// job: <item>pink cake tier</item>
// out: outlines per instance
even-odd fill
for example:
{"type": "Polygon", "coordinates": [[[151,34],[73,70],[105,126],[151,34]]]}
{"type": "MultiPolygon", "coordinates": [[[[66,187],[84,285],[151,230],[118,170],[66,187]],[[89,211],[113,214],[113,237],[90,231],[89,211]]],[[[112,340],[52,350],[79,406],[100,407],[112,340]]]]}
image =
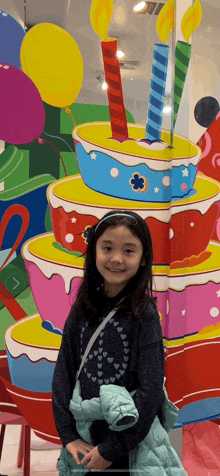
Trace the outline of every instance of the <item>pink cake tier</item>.
{"type": "Polygon", "coordinates": [[[220,336],[220,244],[216,242],[211,241],[205,252],[199,258],[193,257],[188,260],[188,267],[182,268],[175,268],[163,266],[156,266],[153,268],[155,285],[154,290],[154,294],[157,298],[158,309],[162,316],[162,322],[163,336],[168,347],[174,347],[179,344],[184,336],[189,336],[188,342],[194,341],[199,333],[203,335],[207,332],[214,332],[214,336],[220,336]]]}
{"type": "Polygon", "coordinates": [[[137,201],[167,203],[173,200],[177,200],[195,193],[193,189],[198,163],[201,157],[201,151],[199,147],[180,135],[174,134],[173,148],[170,148],[170,131],[162,131],[161,136],[163,150],[155,150],[155,143],[151,147],[141,140],[145,138],[145,126],[137,124],[128,124],[129,139],[122,142],[112,138],[111,123],[92,123],[81,124],[74,129],[73,134],[78,163],[83,180],[87,186],[98,192],[114,197],[137,201]]]}
{"type": "MultiPolygon", "coordinates": [[[[206,251],[197,258],[193,256],[188,262],[188,267],[182,268],[173,268],[165,265],[153,267],[154,277],[154,293],[158,298],[158,309],[162,317],[162,326],[164,338],[174,340],[186,335],[193,336],[207,326],[215,325],[220,318],[220,244],[211,241],[206,251]],[[187,309],[183,306],[187,301],[187,309]],[[186,319],[185,314],[191,318],[186,319]]],[[[30,286],[39,312],[42,318],[42,326],[47,330],[54,333],[62,334],[65,321],[76,298],[77,292],[83,276],[83,269],[84,259],[57,249],[54,234],[48,233],[29,240],[23,247],[22,252],[29,277],[30,286]]]]}
{"type": "Polygon", "coordinates": [[[61,248],[73,252],[85,253],[87,244],[87,230],[94,225],[109,211],[120,209],[137,212],[147,222],[152,236],[154,247],[154,264],[168,264],[175,261],[180,262],[194,255],[197,256],[205,250],[211,238],[215,223],[219,213],[219,209],[216,203],[220,198],[220,183],[203,175],[198,175],[195,182],[196,194],[192,197],[169,203],[159,203],[137,202],[110,197],[93,191],[85,185],[80,175],[59,180],[48,187],[47,194],[50,207],[54,235],[61,248]],[[182,231],[184,226],[184,235],[182,231]]]}
{"type": "Polygon", "coordinates": [[[75,300],[83,275],[83,267],[84,259],[79,257],[79,253],[73,254],[59,250],[53,234],[47,233],[35,237],[26,242],[22,248],[22,253],[25,263],[33,296],[39,313],[43,320],[42,326],[50,332],[62,334],[65,321],[75,300]]]}

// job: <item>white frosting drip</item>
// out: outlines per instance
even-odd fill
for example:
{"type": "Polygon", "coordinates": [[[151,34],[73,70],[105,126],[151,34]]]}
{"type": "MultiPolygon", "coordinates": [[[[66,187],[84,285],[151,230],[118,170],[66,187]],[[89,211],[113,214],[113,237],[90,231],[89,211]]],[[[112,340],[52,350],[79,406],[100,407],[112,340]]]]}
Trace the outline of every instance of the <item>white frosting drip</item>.
{"type": "Polygon", "coordinates": [[[198,274],[194,274],[185,276],[178,276],[180,277],[169,275],[169,281],[167,276],[158,275],[154,274],[154,278],[155,286],[152,290],[161,292],[169,290],[167,288],[178,291],[183,291],[187,286],[204,285],[208,283],[208,282],[212,282],[220,285],[220,268],[219,270],[211,271],[208,273],[206,272],[198,274]]]}
{"type": "MultiPolygon", "coordinates": [[[[80,142],[87,154],[89,154],[93,151],[97,151],[101,152],[105,154],[106,153],[119,162],[125,165],[130,166],[136,166],[142,164],[147,165],[151,170],[160,171],[170,170],[171,167],[188,166],[191,164],[195,166],[197,165],[202,155],[201,149],[193,143],[197,150],[197,154],[193,157],[173,158],[170,161],[157,158],[158,159],[152,158],[135,156],[124,152],[124,153],[105,148],[94,144],[81,138],[77,133],[77,129],[84,127],[84,125],[80,125],[74,129],[73,135],[76,140],[80,142]]],[[[144,128],[136,124],[128,126],[142,129],[144,128]]],[[[102,123],[96,123],[97,127],[102,125],[102,123]]],[[[89,122],[85,127],[91,125],[89,122]]],[[[174,135],[177,137],[181,137],[176,134],[174,135]]],[[[189,141],[191,145],[192,143],[189,141]]]]}
{"type": "MultiPolygon", "coordinates": [[[[203,215],[208,211],[212,204],[219,200],[220,200],[220,186],[219,191],[214,197],[204,199],[198,202],[195,201],[195,195],[192,199],[192,203],[189,202],[184,204],[182,200],[178,202],[173,202],[164,206],[162,205],[164,208],[159,209],[154,208],[154,203],[148,203],[149,207],[143,208],[135,208],[135,206],[131,208],[127,208],[127,212],[132,211],[137,212],[144,219],[152,217],[165,223],[168,223],[172,215],[182,212],[191,210],[198,211],[203,215]],[[167,206],[167,209],[164,207],[167,206]]],[[[112,211],[113,207],[109,204],[109,207],[94,206],[86,204],[85,205],[65,200],[54,195],[53,189],[58,184],[55,182],[49,189],[48,198],[53,208],[55,209],[62,207],[67,214],[74,211],[80,214],[92,215],[100,219],[108,212],[112,211]]],[[[217,182],[205,176],[196,175],[200,180],[211,181],[217,184],[217,182]]],[[[59,181],[60,184],[64,181],[81,179],[80,175],[59,181]]],[[[126,209],[126,206],[121,206],[121,208],[126,209]]]]}
{"type": "MultiPolygon", "coordinates": [[[[47,359],[48,361],[56,363],[59,351],[59,348],[56,350],[39,347],[40,348],[30,346],[27,344],[18,343],[17,341],[12,338],[11,334],[12,330],[20,324],[21,325],[20,321],[13,325],[8,328],[5,334],[5,342],[8,350],[12,356],[12,357],[16,358],[22,354],[24,354],[28,356],[30,360],[35,362],[43,358],[47,359]]],[[[26,320],[30,320],[36,318],[38,315],[38,313],[27,318],[26,320]]]]}
{"type": "MultiPolygon", "coordinates": [[[[189,269],[191,268],[185,268],[187,275],[175,275],[169,274],[169,276],[166,274],[162,275],[162,273],[157,273],[157,266],[152,267],[155,269],[154,276],[154,280],[153,290],[158,292],[158,291],[162,292],[170,289],[178,291],[183,291],[186,287],[190,286],[203,285],[207,284],[208,282],[212,282],[218,284],[220,283],[220,263],[219,265],[219,269],[217,269],[217,265],[215,270],[206,271],[198,273],[194,273],[190,274],[189,269]]],[[[220,244],[214,243],[210,240],[210,244],[220,247],[220,244]]],[[[175,269],[170,271],[175,273],[175,269]]],[[[169,272],[167,268],[167,273],[169,272]]]]}
{"type": "Polygon", "coordinates": [[[147,148],[145,149],[158,150],[165,150],[168,146],[168,144],[166,142],[162,141],[156,141],[152,143],[151,143],[147,141],[143,141],[143,139],[139,139],[139,140],[135,142],[142,147],[147,148]]]}
{"type": "MultiPolygon", "coordinates": [[[[62,277],[65,283],[65,288],[66,294],[70,294],[71,283],[72,279],[76,277],[83,277],[83,269],[74,265],[58,264],[49,260],[48,261],[42,258],[38,258],[33,254],[29,252],[28,247],[30,243],[36,239],[36,237],[26,242],[22,249],[22,254],[25,259],[26,260],[35,264],[39,268],[46,278],[50,279],[52,275],[58,275],[62,277]]],[[[42,239],[45,238],[45,234],[42,235],[42,239]]],[[[54,235],[51,233],[46,236],[54,235]]],[[[37,239],[41,239],[38,236],[37,239]]],[[[54,240],[55,242],[55,237],[54,240]]]]}

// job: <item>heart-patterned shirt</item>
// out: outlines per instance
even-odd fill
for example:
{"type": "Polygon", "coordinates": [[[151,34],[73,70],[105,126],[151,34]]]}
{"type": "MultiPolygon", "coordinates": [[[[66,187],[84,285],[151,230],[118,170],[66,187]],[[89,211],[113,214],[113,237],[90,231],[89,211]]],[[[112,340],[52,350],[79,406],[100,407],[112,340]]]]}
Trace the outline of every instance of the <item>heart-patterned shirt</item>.
{"type": "MultiPolygon", "coordinates": [[[[130,315],[125,317],[114,315],[107,323],[95,341],[84,363],[79,377],[80,381],[82,396],[83,399],[89,399],[99,396],[100,385],[107,384],[113,384],[122,386],[126,386],[128,379],[129,371],[128,373],[131,350],[130,342],[132,334],[132,319],[130,315]]],[[[89,341],[97,328],[106,316],[100,318],[97,326],[90,326],[87,322],[80,323],[80,359],[82,359],[89,341]]]]}

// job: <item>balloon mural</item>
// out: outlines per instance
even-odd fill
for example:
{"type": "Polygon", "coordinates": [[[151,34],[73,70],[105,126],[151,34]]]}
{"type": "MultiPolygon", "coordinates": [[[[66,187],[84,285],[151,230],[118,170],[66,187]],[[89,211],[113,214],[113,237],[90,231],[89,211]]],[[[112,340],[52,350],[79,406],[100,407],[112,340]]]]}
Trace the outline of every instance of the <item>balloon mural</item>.
{"type": "Polygon", "coordinates": [[[39,91],[43,101],[52,106],[62,108],[69,106],[74,102],[80,91],[82,85],[83,75],[83,63],[81,54],[77,45],[71,35],[61,28],[55,25],[48,23],[42,23],[33,27],[27,34],[22,43],[20,56],[21,60],[22,70],[32,79],[39,91]]]}
{"type": "MultiPolygon", "coordinates": [[[[61,28],[55,25],[47,23],[35,25],[23,38],[20,49],[20,55],[22,71],[10,63],[7,59],[7,54],[3,57],[6,64],[0,64],[0,87],[4,94],[1,99],[0,122],[0,139],[11,144],[27,144],[40,138],[45,124],[45,115],[43,102],[55,107],[61,108],[70,106],[75,100],[78,95],[82,85],[83,75],[83,61],[78,47],[71,35],[61,28]]],[[[0,13],[0,28],[3,16],[0,13]]]]}
{"type": "Polygon", "coordinates": [[[208,96],[206,96],[199,100],[196,105],[194,109],[194,117],[196,121],[199,125],[203,127],[208,128],[219,112],[220,108],[219,103],[216,98],[208,96]]]}
{"type": "Polygon", "coordinates": [[[1,97],[0,120],[0,139],[11,144],[23,144],[32,142],[40,136],[43,130],[45,121],[45,115],[43,103],[39,92],[32,80],[25,74],[17,68],[5,64],[0,67],[0,90],[5,92],[1,97]]]}
{"type": "Polygon", "coordinates": [[[6,63],[19,69],[21,68],[20,59],[20,50],[22,42],[26,33],[25,31],[18,21],[10,14],[2,10],[0,12],[0,63],[6,63]]]}
{"type": "MultiPolygon", "coordinates": [[[[81,88],[83,77],[83,63],[81,54],[76,43],[69,33],[57,26],[49,23],[38,24],[25,35],[24,29],[21,35],[21,27],[8,13],[0,14],[0,28],[2,23],[9,25],[9,21],[14,24],[10,26],[15,28],[15,36],[11,35],[12,40],[8,51],[7,47],[4,55],[0,56],[5,61],[0,66],[0,87],[4,94],[1,101],[0,120],[0,140],[15,145],[28,144],[37,140],[41,146],[46,142],[55,150],[61,160],[65,176],[68,176],[64,161],[59,151],[51,142],[41,137],[45,123],[45,114],[43,101],[53,107],[66,108],[66,113],[70,114],[75,125],[69,106],[74,102],[81,88]],[[19,49],[14,66],[10,54],[13,50],[14,42],[19,49]],[[22,71],[19,69],[21,60],[22,71]],[[20,35],[17,39],[17,31],[20,35]]],[[[0,40],[4,41],[0,32],[0,40]]]]}

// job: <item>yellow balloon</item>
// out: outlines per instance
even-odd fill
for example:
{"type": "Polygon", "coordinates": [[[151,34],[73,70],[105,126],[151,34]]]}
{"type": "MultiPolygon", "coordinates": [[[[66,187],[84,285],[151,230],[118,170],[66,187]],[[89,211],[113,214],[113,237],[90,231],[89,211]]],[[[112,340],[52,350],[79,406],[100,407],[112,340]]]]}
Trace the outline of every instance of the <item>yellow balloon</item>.
{"type": "Polygon", "coordinates": [[[69,106],[74,102],[80,91],[83,79],[83,60],[79,49],[72,36],[63,29],[55,25],[48,23],[42,23],[32,27],[25,36],[21,46],[20,55],[22,70],[34,83],[39,91],[43,101],[52,106],[61,108],[69,106]]]}

